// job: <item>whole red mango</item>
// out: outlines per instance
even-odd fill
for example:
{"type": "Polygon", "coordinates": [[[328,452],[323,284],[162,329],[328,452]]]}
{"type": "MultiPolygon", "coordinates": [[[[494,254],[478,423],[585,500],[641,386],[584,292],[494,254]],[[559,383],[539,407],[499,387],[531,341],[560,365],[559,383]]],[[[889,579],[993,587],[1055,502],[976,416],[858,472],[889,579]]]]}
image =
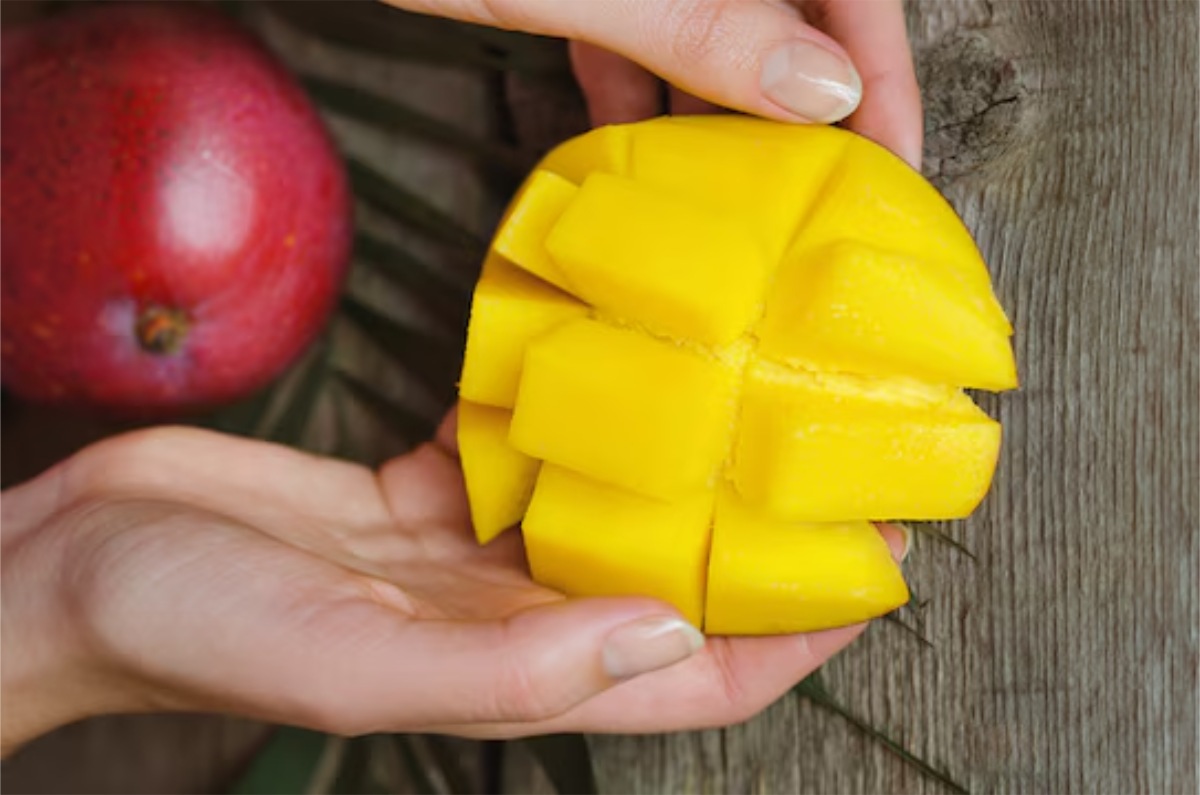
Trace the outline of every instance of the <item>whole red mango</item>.
{"type": "Polygon", "coordinates": [[[288,366],[318,334],[335,304],[348,262],[351,237],[351,202],[342,166],[326,130],[297,82],[247,33],[215,9],[174,2],[160,5],[98,5],[40,21],[5,40],[2,79],[2,179],[2,317],[0,321],[3,384],[14,393],[34,401],[71,404],[125,414],[170,414],[228,403],[261,387],[288,366]]]}

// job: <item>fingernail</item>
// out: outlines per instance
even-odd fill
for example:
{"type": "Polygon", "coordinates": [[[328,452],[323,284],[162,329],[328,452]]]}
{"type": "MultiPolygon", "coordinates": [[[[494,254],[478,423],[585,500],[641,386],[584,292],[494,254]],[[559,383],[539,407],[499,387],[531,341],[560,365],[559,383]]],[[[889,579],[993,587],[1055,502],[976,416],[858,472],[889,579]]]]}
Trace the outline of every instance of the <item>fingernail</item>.
{"type": "Polygon", "coordinates": [[[898,523],[894,524],[903,536],[903,547],[900,562],[904,562],[908,556],[913,545],[914,537],[914,531],[906,525],[898,523]]]}
{"type": "Polygon", "coordinates": [[[626,679],[672,665],[693,655],[704,646],[704,637],[697,629],[686,622],[674,617],[651,617],[637,620],[616,628],[606,638],[602,652],[604,669],[614,679],[626,679]]]}
{"type": "Polygon", "coordinates": [[[862,95],[862,84],[858,73],[847,59],[818,44],[807,41],[795,41],[781,45],[769,53],[763,61],[760,82],[761,89],[768,98],[785,109],[814,122],[835,122],[849,115],[857,107],[862,95]]]}

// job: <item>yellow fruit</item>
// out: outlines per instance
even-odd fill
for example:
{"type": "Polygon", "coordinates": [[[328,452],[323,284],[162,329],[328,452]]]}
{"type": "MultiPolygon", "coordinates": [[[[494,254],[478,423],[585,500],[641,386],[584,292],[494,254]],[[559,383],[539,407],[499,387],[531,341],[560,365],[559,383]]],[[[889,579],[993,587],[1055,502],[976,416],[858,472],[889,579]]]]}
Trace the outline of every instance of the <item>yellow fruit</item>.
{"type": "Polygon", "coordinates": [[[846,136],[831,128],[811,128],[802,148],[791,138],[780,140],[757,136],[739,136],[737,146],[729,146],[730,133],[710,124],[683,124],[683,119],[673,118],[640,126],[630,140],[629,176],[638,184],[711,208],[730,221],[757,235],[771,263],[777,261],[803,219],[805,209],[811,207],[849,142],[846,136]]]}
{"type": "Polygon", "coordinates": [[[992,292],[990,277],[967,231],[943,198],[911,168],[879,147],[846,131],[731,117],[663,119],[595,130],[552,151],[529,177],[502,223],[473,305],[461,391],[468,411],[459,433],[467,489],[481,542],[520,519],[534,579],[574,596],[644,594],[664,599],[710,634],[772,634],[839,626],[880,616],[908,599],[903,579],[871,521],[960,518],[974,510],[989,489],[1000,448],[1001,430],[961,389],[1005,390],[1017,387],[1008,320],[992,292]]]}
{"type": "Polygon", "coordinates": [[[671,498],[711,486],[725,452],[732,426],[737,373],[732,367],[631,330],[616,328],[592,319],[567,323],[533,342],[526,353],[510,435],[511,444],[523,453],[650,497],[671,498]],[[638,383],[651,388],[629,388],[638,383]]]}
{"type": "Polygon", "coordinates": [[[507,442],[512,413],[502,408],[479,405],[464,400],[459,402],[457,435],[466,488],[470,496],[470,510],[477,539],[482,545],[520,521],[529,503],[540,464],[538,460],[522,454],[507,442]]]}
{"type": "Polygon", "coordinates": [[[989,324],[989,319],[964,302],[961,292],[938,271],[927,269],[920,260],[879,250],[856,241],[841,240],[782,262],[759,332],[762,355],[829,372],[907,376],[935,383],[994,390],[1013,389],[1018,383],[1008,334],[989,324]]]}
{"type": "Polygon", "coordinates": [[[569,289],[564,277],[547,252],[544,243],[547,236],[578,191],[575,185],[550,171],[538,170],[531,175],[511,205],[492,244],[493,251],[543,280],[564,289],[569,289]]]}
{"type": "Polygon", "coordinates": [[[546,463],[538,478],[533,498],[522,526],[529,564],[534,578],[543,584],[580,596],[613,596],[635,594],[659,598],[676,606],[687,619],[698,626],[702,623],[713,499],[711,491],[703,491],[672,502],[659,501],[609,486],[546,463]]]}
{"type": "Polygon", "coordinates": [[[811,524],[791,523],[750,507],[729,490],[723,491],[717,505],[707,583],[706,630],[713,634],[779,634],[809,631],[862,622],[904,605],[910,595],[879,531],[866,521],[811,524]]]}
{"type": "Polygon", "coordinates": [[[518,384],[527,345],[540,334],[570,319],[587,316],[587,307],[573,298],[507,263],[493,252],[488,258],[475,292],[468,332],[468,341],[459,388],[460,397],[473,402],[512,409],[515,404],[518,384]]]}
{"type": "Polygon", "coordinates": [[[986,494],[1000,447],[1000,427],[958,390],[873,378],[800,372],[760,361],[750,368],[743,396],[741,421],[731,470],[738,493],[783,519],[802,521],[884,520],[901,518],[944,519],[968,515],[986,494]]]}
{"type": "Polygon", "coordinates": [[[543,158],[538,168],[555,174],[576,185],[582,184],[586,177],[594,173],[626,174],[628,167],[630,126],[608,126],[593,130],[562,143],[543,158]]]}
{"type": "Polygon", "coordinates": [[[769,266],[761,244],[745,226],[691,203],[654,192],[632,180],[599,173],[588,178],[543,243],[545,249],[559,267],[574,294],[606,314],[645,326],[655,332],[708,344],[728,344],[745,333],[761,312],[769,266]]]}

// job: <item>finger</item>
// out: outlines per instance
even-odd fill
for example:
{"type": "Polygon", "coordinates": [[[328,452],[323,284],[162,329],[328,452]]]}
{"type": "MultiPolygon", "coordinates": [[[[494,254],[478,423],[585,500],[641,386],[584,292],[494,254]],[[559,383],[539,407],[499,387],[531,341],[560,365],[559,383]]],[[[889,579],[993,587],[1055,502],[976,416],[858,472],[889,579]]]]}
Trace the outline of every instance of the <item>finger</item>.
{"type": "Polygon", "coordinates": [[[434,731],[480,738],[503,738],[563,732],[616,733],[658,733],[720,727],[740,723],[756,715],[860,635],[867,626],[863,624],[816,633],[766,637],[709,638],[703,653],[671,668],[649,674],[602,693],[558,717],[536,723],[466,724],[430,727],[434,731]]]}
{"type": "MultiPolygon", "coordinates": [[[[378,537],[377,556],[386,559],[402,559],[410,556],[395,553],[384,555],[381,551],[389,546],[401,549],[406,542],[419,544],[422,558],[490,564],[506,571],[523,574],[527,571],[520,534],[508,531],[481,548],[473,532],[460,463],[438,443],[429,443],[384,464],[377,474],[378,485],[391,516],[391,521],[378,527],[375,532],[378,537]]],[[[452,413],[444,422],[440,435],[455,421],[452,413]]],[[[360,532],[360,544],[371,534],[360,532]]]]}
{"type": "Polygon", "coordinates": [[[649,2],[645,0],[612,0],[608,2],[565,2],[554,0],[388,0],[394,4],[414,10],[444,14],[496,26],[585,41],[634,60],[672,84],[712,103],[783,121],[834,122],[853,112],[861,95],[861,83],[846,52],[833,39],[805,23],[798,12],[788,5],[762,0],[676,0],[672,2],[649,2]]]}
{"type": "Polygon", "coordinates": [[[459,454],[457,435],[458,406],[456,402],[447,413],[439,425],[435,435],[435,443],[450,456],[457,458],[459,454]]]}
{"type": "Polygon", "coordinates": [[[725,112],[718,106],[672,86],[668,89],[669,99],[669,110],[672,115],[707,115],[725,112]]]}
{"type": "Polygon", "coordinates": [[[526,610],[503,621],[479,622],[449,621],[396,622],[395,627],[354,648],[329,651],[321,665],[334,666],[328,674],[343,685],[338,694],[339,705],[324,722],[352,722],[352,733],[436,725],[517,725],[545,723],[619,683],[677,663],[695,654],[703,645],[704,637],[665,605],[647,598],[567,600],[526,610]]]}
{"type": "Polygon", "coordinates": [[[140,494],[152,494],[206,508],[241,519],[259,528],[289,527],[299,533],[305,529],[295,524],[295,515],[309,516],[314,528],[332,525],[357,526],[387,521],[388,517],[371,470],[359,465],[305,453],[286,446],[231,436],[197,428],[160,427],[127,433],[99,442],[66,462],[62,474],[65,492],[74,495],[133,490],[140,494]]]}
{"type": "Polygon", "coordinates": [[[660,82],[654,75],[632,61],[601,48],[584,42],[572,41],[569,49],[573,70],[586,101],[592,126],[634,122],[660,114],[660,82]]]}
{"type": "Polygon", "coordinates": [[[861,104],[847,122],[849,128],[887,147],[915,168],[920,169],[923,137],[923,120],[920,93],[915,74],[900,0],[809,0],[803,7],[805,15],[819,28],[840,42],[853,60],[862,79],[863,91],[861,104]]]}
{"type": "MultiPolygon", "coordinates": [[[[821,632],[767,637],[710,638],[704,650],[693,658],[672,667],[645,675],[603,693],[562,715],[539,724],[462,725],[434,727],[437,731],[481,737],[503,737],[570,731],[631,733],[663,732],[715,727],[741,722],[760,712],[861,635],[868,625],[860,624],[821,632]]],[[[880,525],[880,530],[896,560],[902,560],[907,550],[907,532],[894,525],[880,525]]]]}

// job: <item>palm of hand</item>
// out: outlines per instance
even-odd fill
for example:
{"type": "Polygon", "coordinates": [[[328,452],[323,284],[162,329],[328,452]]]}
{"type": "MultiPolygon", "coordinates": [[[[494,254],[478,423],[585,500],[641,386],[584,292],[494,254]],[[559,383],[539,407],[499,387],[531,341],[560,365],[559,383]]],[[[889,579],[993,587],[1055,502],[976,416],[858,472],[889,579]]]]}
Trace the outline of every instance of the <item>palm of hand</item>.
{"type": "Polygon", "coordinates": [[[451,421],[433,442],[374,471],[269,445],[192,430],[166,429],[117,438],[83,454],[59,470],[59,492],[72,504],[63,570],[71,609],[140,709],[216,710],[350,734],[387,730],[439,731],[474,736],[507,736],[554,731],[659,731],[725,724],[750,717],[855,637],[862,627],[803,636],[709,640],[702,652],[679,664],[619,683],[606,674],[601,659],[605,634],[636,619],[673,614],[669,607],[641,598],[568,600],[530,580],[515,532],[481,549],[472,536],[451,421]]]}

